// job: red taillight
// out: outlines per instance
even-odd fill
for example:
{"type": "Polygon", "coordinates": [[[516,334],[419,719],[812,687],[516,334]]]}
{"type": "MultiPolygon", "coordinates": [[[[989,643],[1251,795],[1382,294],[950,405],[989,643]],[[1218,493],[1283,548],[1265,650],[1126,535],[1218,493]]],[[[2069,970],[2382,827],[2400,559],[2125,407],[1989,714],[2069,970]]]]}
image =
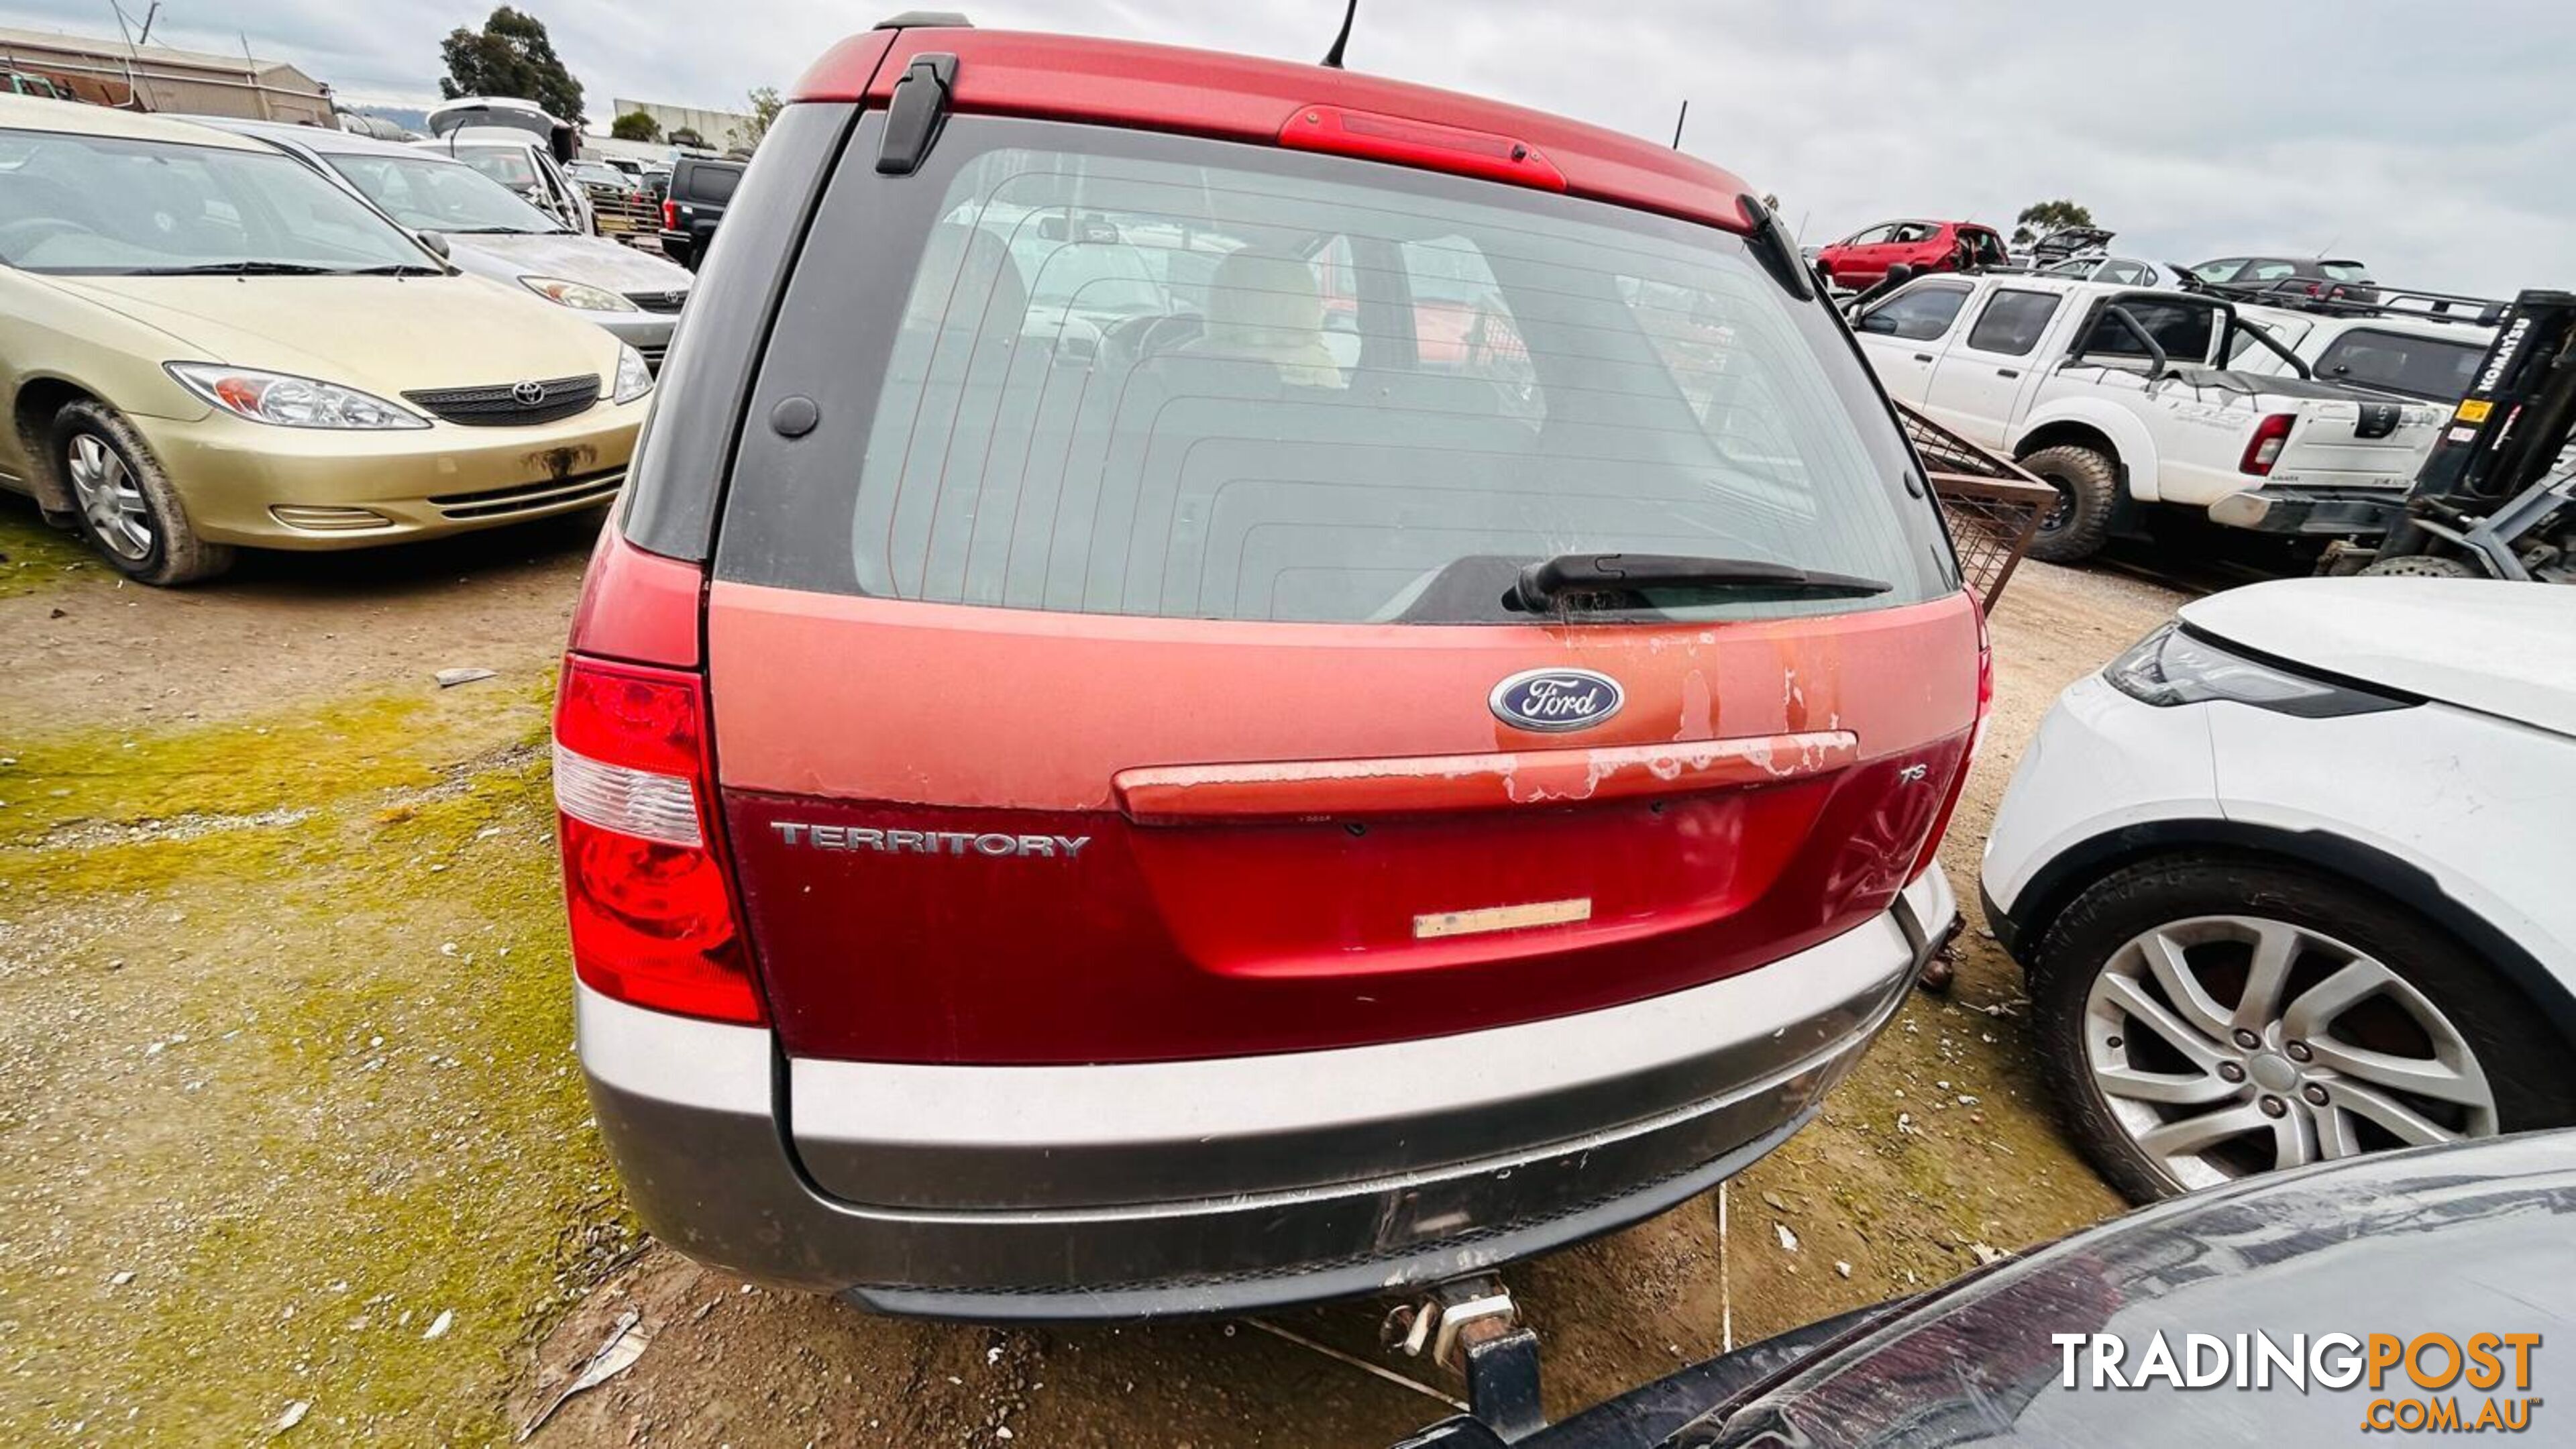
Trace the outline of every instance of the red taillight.
{"type": "Polygon", "coordinates": [[[679,226],[676,201],[667,199],[662,204],[662,224],[665,229],[677,230],[679,226]]]}
{"type": "Polygon", "coordinates": [[[1982,606],[1977,611],[1977,690],[1975,722],[1968,747],[1947,787],[1942,803],[1906,877],[1909,884],[1933,864],[1955,809],[1964,793],[1965,785],[1988,734],[1995,696],[1995,676],[1990,633],[1982,606]]]}
{"type": "Polygon", "coordinates": [[[595,990],[629,1004],[696,1017],[757,1025],[766,1019],[739,928],[739,916],[717,841],[703,683],[695,673],[606,662],[574,654],[564,664],[555,719],[555,784],[573,958],[578,977],[595,990]]]}
{"type": "Polygon", "coordinates": [[[2263,417],[2249,440],[2240,461],[2240,472],[2257,477],[2268,476],[2282,451],[2294,423],[2294,414],[2275,414],[2263,417]]]}

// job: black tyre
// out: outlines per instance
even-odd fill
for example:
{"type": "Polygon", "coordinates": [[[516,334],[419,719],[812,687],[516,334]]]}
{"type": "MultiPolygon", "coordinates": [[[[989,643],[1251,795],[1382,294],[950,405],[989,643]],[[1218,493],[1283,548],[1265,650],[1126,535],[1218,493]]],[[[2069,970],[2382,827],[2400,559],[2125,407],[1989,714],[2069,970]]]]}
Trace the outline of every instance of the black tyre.
{"type": "Polygon", "coordinates": [[[2029,556],[2053,563],[2074,563],[2097,553],[2109,539],[2122,489],[2116,464],[2102,453],[2083,446],[2063,445],[2033,452],[2019,462],[2058,491],[2061,503],[2044,519],[2029,548],[2029,556]]]}
{"type": "Polygon", "coordinates": [[[2265,857],[2207,855],[2150,861],[2118,871],[2088,888],[2047,928],[2029,975],[2043,1069],[2067,1126],[2106,1181],[2140,1205],[2261,1171],[2389,1148],[2576,1123],[2576,1061],[2523,994],[2446,932],[2387,898],[2325,873],[2265,857]]]}
{"type": "Polygon", "coordinates": [[[218,575],[230,567],[235,554],[229,546],[204,542],[194,531],[167,476],[141,435],[120,414],[100,403],[84,400],[65,405],[55,416],[50,431],[51,455],[76,503],[78,531],[118,570],[141,582],[158,586],[178,585],[218,575]]]}
{"type": "Polygon", "coordinates": [[[2485,576],[2476,566],[2463,559],[2440,555],[2418,554],[2379,559],[2362,569],[2364,576],[2476,578],[2485,576]]]}

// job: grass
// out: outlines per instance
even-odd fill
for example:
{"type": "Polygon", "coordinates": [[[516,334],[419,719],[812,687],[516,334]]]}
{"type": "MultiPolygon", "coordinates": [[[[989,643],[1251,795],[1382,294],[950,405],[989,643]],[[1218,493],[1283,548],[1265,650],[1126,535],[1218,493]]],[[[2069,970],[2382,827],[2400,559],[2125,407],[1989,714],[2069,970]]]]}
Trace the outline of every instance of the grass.
{"type": "Polygon", "coordinates": [[[113,578],[113,571],[98,563],[95,555],[74,536],[46,525],[30,501],[11,499],[0,502],[0,599],[41,592],[76,577],[113,578]]]}
{"type": "Polygon", "coordinates": [[[630,1242],[570,1051],[570,997],[537,691],[359,699],[239,725],[48,737],[23,744],[0,777],[0,916],[50,949],[0,952],[0,1014],[14,1021],[0,1121],[0,1203],[27,1225],[0,1245],[0,1442],[240,1442],[266,1435],[294,1401],[310,1405],[292,1436],[313,1442],[477,1443],[507,1440],[501,1400],[528,1338],[630,1242]]]}

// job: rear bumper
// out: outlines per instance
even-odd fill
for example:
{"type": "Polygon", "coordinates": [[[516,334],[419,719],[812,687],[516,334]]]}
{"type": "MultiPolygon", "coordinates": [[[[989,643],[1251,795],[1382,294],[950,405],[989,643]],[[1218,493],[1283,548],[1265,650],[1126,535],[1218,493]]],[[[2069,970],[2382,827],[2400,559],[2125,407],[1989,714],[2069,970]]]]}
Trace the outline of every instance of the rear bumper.
{"type": "Polygon", "coordinates": [[[1417,1043],[1209,1061],[1089,1068],[923,1067],[785,1062],[767,1031],[673,1018],[578,990],[578,1046],[601,1128],[636,1213],[657,1236],[694,1257],[782,1286],[842,1293],[877,1311],[948,1318],[1054,1320],[1240,1312],[1433,1282],[1578,1242],[1668,1208],[1749,1165],[1804,1124],[1891,1016],[1957,910],[1938,867],[1915,882],[1888,915],[1756,971],[1629,1007],[1417,1043]],[[822,1175],[869,1196],[865,1204],[818,1187],[822,1175]],[[1006,1197],[1009,1206],[923,1206],[1006,1197]]]}
{"type": "Polygon", "coordinates": [[[2384,489],[2323,492],[2256,489],[2234,494],[2209,505],[2209,518],[2222,525],[2274,534],[2342,535],[2375,534],[2383,532],[2403,514],[2405,491],[2384,489]]]}

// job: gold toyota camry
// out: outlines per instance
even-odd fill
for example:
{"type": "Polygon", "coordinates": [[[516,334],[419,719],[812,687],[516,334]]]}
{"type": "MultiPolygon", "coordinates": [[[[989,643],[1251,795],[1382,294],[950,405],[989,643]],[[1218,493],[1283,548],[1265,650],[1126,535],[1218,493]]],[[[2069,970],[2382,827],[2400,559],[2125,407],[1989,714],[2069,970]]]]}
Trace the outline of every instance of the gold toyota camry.
{"type": "Polygon", "coordinates": [[[290,549],[342,548],[413,539],[571,511],[608,501],[622,483],[652,379],[634,349],[548,303],[454,271],[433,248],[294,160],[258,143],[192,125],[76,104],[0,95],[0,392],[11,426],[0,429],[0,485],[32,495],[50,519],[78,528],[120,571],[149,584],[179,584],[223,571],[237,546],[290,549]]]}

